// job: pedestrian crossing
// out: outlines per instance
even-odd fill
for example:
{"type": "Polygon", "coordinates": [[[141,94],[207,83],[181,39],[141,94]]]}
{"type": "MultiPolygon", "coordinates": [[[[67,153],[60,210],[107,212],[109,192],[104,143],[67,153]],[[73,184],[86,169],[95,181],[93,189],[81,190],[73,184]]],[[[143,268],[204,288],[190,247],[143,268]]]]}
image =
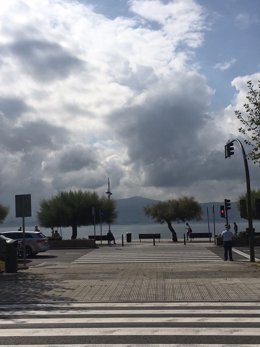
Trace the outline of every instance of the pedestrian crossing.
{"type": "Polygon", "coordinates": [[[0,346],[49,347],[69,346],[73,347],[94,346],[160,346],[164,347],[169,346],[175,347],[208,346],[214,347],[227,346],[260,346],[260,302],[212,302],[132,303],[86,303],[60,302],[52,304],[28,304],[0,305],[0,346]]]}
{"type": "Polygon", "coordinates": [[[120,246],[114,247],[101,247],[85,254],[77,259],[73,260],[73,264],[112,264],[121,263],[119,264],[128,263],[168,263],[211,262],[222,261],[224,260],[204,246],[205,247],[192,245],[192,247],[181,245],[175,245],[161,244],[155,247],[154,248],[151,244],[138,246],[138,244],[131,247],[124,247],[120,246]]]}

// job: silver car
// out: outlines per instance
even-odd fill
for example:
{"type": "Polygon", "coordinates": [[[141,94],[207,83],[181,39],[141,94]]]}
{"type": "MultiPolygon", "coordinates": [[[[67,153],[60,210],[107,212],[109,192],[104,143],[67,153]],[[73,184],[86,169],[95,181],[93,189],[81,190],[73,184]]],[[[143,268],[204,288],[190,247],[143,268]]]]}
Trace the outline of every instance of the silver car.
{"type": "MultiPolygon", "coordinates": [[[[47,237],[42,233],[38,231],[25,231],[25,247],[26,257],[31,257],[36,255],[37,253],[42,252],[49,250],[49,245],[47,237]]],[[[11,239],[18,240],[20,246],[23,240],[23,231],[4,231],[0,233],[0,234],[6,237],[11,239]]],[[[20,249],[22,248],[21,246],[20,249]]]]}

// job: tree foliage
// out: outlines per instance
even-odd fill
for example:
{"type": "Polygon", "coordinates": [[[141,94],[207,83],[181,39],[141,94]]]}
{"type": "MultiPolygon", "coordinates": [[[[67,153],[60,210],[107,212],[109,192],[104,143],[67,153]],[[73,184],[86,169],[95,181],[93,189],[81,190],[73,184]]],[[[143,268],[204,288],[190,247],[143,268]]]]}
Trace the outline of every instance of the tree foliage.
{"type": "Polygon", "coordinates": [[[2,223],[8,214],[9,210],[9,208],[0,204],[0,223],[2,223]]]}
{"type": "Polygon", "coordinates": [[[164,202],[160,202],[146,207],[144,208],[145,214],[153,219],[158,223],[166,223],[168,227],[172,234],[172,240],[177,243],[177,235],[172,225],[172,222],[181,221],[197,220],[201,219],[202,210],[200,204],[192,197],[182,197],[178,199],[169,200],[164,202]]]}
{"type": "Polygon", "coordinates": [[[104,197],[99,198],[97,194],[93,192],[84,192],[80,190],[78,191],[61,192],[49,199],[41,201],[38,216],[39,224],[44,227],[65,227],[72,226],[72,239],[77,239],[77,227],[85,225],[92,225],[94,222],[99,223],[102,217],[102,222],[110,223],[114,221],[116,217],[115,203],[112,199],[108,199],[104,197]]]}
{"type": "Polygon", "coordinates": [[[251,151],[249,152],[248,157],[256,163],[260,163],[260,82],[259,80],[257,88],[253,85],[252,81],[248,81],[247,86],[249,91],[247,97],[248,102],[244,104],[244,111],[242,112],[238,110],[235,111],[237,118],[241,121],[242,125],[239,129],[239,132],[246,136],[245,143],[251,147],[251,151]]]}
{"type": "MultiPolygon", "coordinates": [[[[252,214],[252,218],[255,219],[259,219],[256,214],[255,201],[255,199],[260,199],[260,189],[256,190],[251,190],[250,194],[251,196],[251,200],[252,214]]],[[[240,200],[244,200],[247,201],[247,194],[244,194],[240,196],[237,205],[238,210],[240,210],[240,200]]],[[[247,217],[247,213],[245,210],[245,214],[247,217]]],[[[246,217],[245,219],[247,219],[246,217]]],[[[258,214],[259,216],[259,213],[258,214]]]]}

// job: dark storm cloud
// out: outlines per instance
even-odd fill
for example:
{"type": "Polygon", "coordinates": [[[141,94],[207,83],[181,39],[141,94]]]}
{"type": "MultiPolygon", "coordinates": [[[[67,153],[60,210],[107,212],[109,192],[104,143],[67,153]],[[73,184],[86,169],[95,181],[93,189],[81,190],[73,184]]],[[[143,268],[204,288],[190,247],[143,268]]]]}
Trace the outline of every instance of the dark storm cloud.
{"type": "Polygon", "coordinates": [[[68,149],[64,152],[59,160],[59,164],[58,164],[60,171],[64,172],[77,171],[83,169],[83,168],[94,169],[96,168],[98,163],[97,158],[97,153],[91,148],[86,148],[82,146],[78,146],[73,148],[68,149]]]}
{"type": "Polygon", "coordinates": [[[40,120],[41,121],[28,122],[23,124],[23,125],[10,128],[6,127],[0,130],[1,137],[0,142],[1,146],[13,152],[22,152],[33,151],[35,148],[52,149],[58,148],[63,143],[67,140],[68,132],[65,128],[52,125],[44,121],[40,120]]]}
{"type": "Polygon", "coordinates": [[[41,40],[25,39],[21,39],[1,48],[1,52],[7,52],[17,60],[20,62],[24,69],[36,79],[45,82],[49,82],[53,80],[66,78],[72,73],[79,71],[83,68],[83,62],[79,59],[68,52],[62,46],[57,43],[41,40]]]}
{"type": "MultiPolygon", "coordinates": [[[[194,75],[180,80],[177,88],[173,89],[170,85],[164,85],[160,92],[149,96],[144,102],[137,106],[128,107],[112,116],[117,134],[126,145],[131,162],[141,171],[144,179],[143,185],[160,187],[181,186],[204,180],[217,180],[226,179],[225,174],[229,173],[230,177],[237,178],[237,159],[229,166],[224,160],[224,152],[215,150],[214,140],[206,145],[201,135],[205,127],[208,132],[210,119],[207,113],[207,106],[211,97],[211,93],[204,83],[204,79],[194,75]]],[[[211,128],[212,136],[216,130],[211,128]]]]}
{"type": "Polygon", "coordinates": [[[132,159],[139,160],[146,164],[152,163],[160,159],[172,157],[172,158],[181,159],[186,152],[191,154],[198,152],[197,141],[198,132],[203,126],[207,118],[206,113],[207,101],[211,97],[207,88],[202,89],[198,84],[202,84],[202,79],[198,76],[194,76],[192,80],[183,78],[179,81],[177,90],[172,89],[170,84],[159,85],[156,90],[147,97],[144,102],[137,106],[129,106],[118,112],[112,116],[116,131],[127,145],[129,154],[132,159]],[[193,89],[188,85],[192,83],[195,87],[193,89]],[[196,146],[191,145],[196,141],[196,146]]]}
{"type": "Polygon", "coordinates": [[[25,112],[30,110],[31,108],[27,106],[25,102],[22,100],[18,98],[13,97],[9,96],[11,97],[0,97],[0,114],[9,119],[15,119],[25,112]]]}

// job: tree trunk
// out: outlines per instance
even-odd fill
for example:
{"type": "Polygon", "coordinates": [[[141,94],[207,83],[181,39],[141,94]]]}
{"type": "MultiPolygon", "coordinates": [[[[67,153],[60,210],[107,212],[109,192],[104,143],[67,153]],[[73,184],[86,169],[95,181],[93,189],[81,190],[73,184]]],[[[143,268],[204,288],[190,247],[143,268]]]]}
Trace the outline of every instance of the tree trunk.
{"type": "Polygon", "coordinates": [[[72,234],[71,239],[74,240],[72,239],[77,239],[77,225],[72,225],[72,234]]]}
{"type": "Polygon", "coordinates": [[[172,241],[174,242],[178,242],[177,235],[173,227],[172,226],[171,222],[170,221],[166,221],[167,224],[170,231],[171,231],[172,235],[172,241]]]}

